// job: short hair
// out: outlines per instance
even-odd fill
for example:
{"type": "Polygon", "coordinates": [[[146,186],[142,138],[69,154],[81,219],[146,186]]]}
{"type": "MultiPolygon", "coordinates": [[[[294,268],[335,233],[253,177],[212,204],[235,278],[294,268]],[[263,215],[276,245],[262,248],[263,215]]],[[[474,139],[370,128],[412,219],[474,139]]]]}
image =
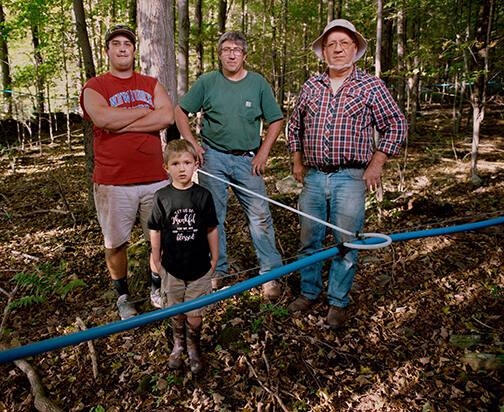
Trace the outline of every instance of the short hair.
{"type": "Polygon", "coordinates": [[[166,166],[169,161],[173,157],[178,154],[179,155],[183,153],[188,153],[193,156],[195,161],[198,161],[198,157],[195,149],[193,145],[188,141],[184,139],[176,139],[169,142],[166,146],[164,150],[163,157],[163,161],[166,166]]]}
{"type": "Polygon", "coordinates": [[[226,42],[224,41],[229,41],[233,42],[240,43],[244,53],[245,55],[247,52],[248,47],[246,38],[243,33],[242,33],[238,31],[231,31],[223,34],[219,38],[217,46],[218,52],[222,51],[221,50],[222,43],[226,42]]]}

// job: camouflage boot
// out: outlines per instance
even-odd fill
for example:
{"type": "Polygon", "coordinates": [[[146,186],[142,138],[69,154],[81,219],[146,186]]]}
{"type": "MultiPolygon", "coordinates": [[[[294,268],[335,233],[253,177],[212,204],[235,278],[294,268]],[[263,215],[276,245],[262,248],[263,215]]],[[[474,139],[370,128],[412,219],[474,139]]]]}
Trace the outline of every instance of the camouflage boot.
{"type": "Polygon", "coordinates": [[[188,323],[187,328],[187,350],[190,362],[190,368],[193,374],[198,374],[202,369],[202,364],[200,342],[201,330],[201,326],[196,329],[191,328],[188,323]]]}

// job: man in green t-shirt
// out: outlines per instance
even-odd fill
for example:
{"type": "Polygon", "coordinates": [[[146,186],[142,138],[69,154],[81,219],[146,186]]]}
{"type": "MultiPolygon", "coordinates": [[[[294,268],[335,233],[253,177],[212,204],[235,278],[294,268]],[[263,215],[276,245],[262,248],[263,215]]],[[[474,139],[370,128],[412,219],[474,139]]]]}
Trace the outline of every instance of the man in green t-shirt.
{"type": "MultiPolygon", "coordinates": [[[[193,144],[196,149],[202,170],[224,180],[246,188],[266,197],[265,183],[262,177],[270,150],[281,130],[283,123],[283,115],[266,80],[257,73],[248,71],[243,67],[247,54],[247,41],[241,32],[226,32],[218,40],[218,50],[221,70],[207,73],[201,76],[181,100],[175,111],[175,115],[177,126],[182,136],[193,144]],[[188,114],[203,111],[201,135],[201,146],[197,141],[190,128],[188,114]],[[261,118],[269,123],[268,131],[262,143],[260,133],[261,118]]],[[[282,264],[281,257],[276,248],[274,230],[268,202],[238,189],[232,188],[247,216],[252,239],[260,265],[260,273],[264,273],[282,264]]],[[[220,284],[220,278],[226,274],[228,270],[224,224],[226,216],[228,193],[228,184],[201,173],[198,182],[212,192],[218,218],[219,250],[219,258],[213,283],[216,288],[220,284]]],[[[271,281],[263,284],[263,292],[266,297],[274,300],[280,296],[281,289],[277,281],[271,281]]]]}

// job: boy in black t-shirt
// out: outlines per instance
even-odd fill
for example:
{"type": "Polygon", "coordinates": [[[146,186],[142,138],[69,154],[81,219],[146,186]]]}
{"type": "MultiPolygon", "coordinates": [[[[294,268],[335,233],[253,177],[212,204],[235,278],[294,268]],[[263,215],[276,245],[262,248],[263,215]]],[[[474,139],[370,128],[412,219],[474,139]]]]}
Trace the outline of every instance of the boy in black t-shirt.
{"type": "MultiPolygon", "coordinates": [[[[164,165],[172,180],[171,184],[157,191],[154,197],[152,213],[148,223],[150,234],[152,251],[151,256],[151,270],[161,275],[161,294],[164,307],[191,300],[211,292],[211,277],[216,267],[218,256],[218,243],[217,220],[214,203],[210,192],[192,181],[192,177],[198,166],[196,151],[188,141],[179,139],[172,141],[166,146],[164,154],[164,165]]],[[[174,346],[169,358],[169,368],[179,369],[182,365],[181,356],[185,348],[186,340],[185,331],[187,323],[187,350],[189,357],[191,372],[198,373],[202,368],[200,345],[200,336],[203,308],[172,317],[172,323],[174,346]]]]}

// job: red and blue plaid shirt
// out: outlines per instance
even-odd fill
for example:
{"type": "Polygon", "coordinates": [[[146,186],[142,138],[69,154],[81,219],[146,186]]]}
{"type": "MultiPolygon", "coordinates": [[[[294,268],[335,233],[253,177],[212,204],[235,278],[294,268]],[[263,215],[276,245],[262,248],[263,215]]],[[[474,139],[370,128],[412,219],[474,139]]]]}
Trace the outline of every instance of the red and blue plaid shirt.
{"type": "Polygon", "coordinates": [[[303,161],[306,166],[318,167],[329,166],[339,166],[356,163],[366,165],[371,159],[375,149],[390,155],[397,155],[407,136],[407,125],[406,120],[382,80],[355,68],[342,84],[337,93],[333,95],[330,79],[327,72],[310,78],[304,84],[288,123],[288,143],[290,152],[303,152],[303,161]],[[379,131],[379,140],[376,149],[374,145],[374,127],[379,131]]]}

